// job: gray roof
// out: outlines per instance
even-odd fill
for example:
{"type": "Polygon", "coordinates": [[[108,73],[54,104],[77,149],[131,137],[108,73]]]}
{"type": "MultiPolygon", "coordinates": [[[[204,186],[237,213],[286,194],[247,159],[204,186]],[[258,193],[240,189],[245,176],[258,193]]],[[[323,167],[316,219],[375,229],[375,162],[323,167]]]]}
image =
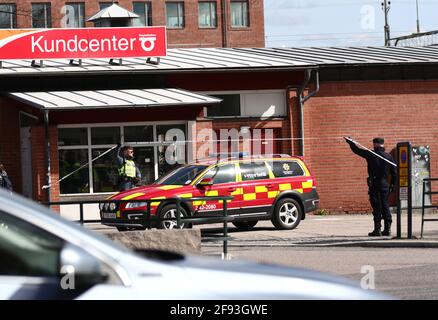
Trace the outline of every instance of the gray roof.
{"type": "Polygon", "coordinates": [[[223,100],[220,99],[198,94],[184,90],[168,88],[169,89],[146,89],[116,90],[78,91],[60,91],[38,92],[10,92],[8,95],[12,98],[21,101],[38,108],[53,110],[88,109],[104,108],[133,107],[150,107],[167,106],[190,105],[206,105],[219,103],[223,100]]]}
{"type": "Polygon", "coordinates": [[[161,59],[159,64],[147,63],[147,58],[124,58],[122,65],[108,64],[109,59],[83,59],[81,65],[75,65],[69,64],[69,60],[44,60],[44,67],[31,67],[31,60],[15,60],[3,61],[0,70],[0,75],[50,74],[65,73],[76,73],[137,72],[151,73],[189,71],[220,71],[268,69],[282,69],[291,70],[295,69],[339,66],[413,64],[438,64],[438,47],[429,46],[427,47],[320,47],[298,48],[203,48],[169,49],[167,56],[161,59]]]}

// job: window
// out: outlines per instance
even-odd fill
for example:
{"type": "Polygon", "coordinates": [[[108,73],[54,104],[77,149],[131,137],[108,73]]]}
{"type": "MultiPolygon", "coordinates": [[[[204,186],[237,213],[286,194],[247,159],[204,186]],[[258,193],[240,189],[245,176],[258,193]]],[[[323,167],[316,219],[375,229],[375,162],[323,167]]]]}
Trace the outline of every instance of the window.
{"type": "Polygon", "coordinates": [[[14,4],[0,4],[0,29],[7,29],[16,28],[16,5],[14,4]]]}
{"type": "Polygon", "coordinates": [[[240,94],[228,94],[226,95],[214,95],[214,96],[223,100],[221,103],[207,108],[207,117],[237,117],[241,115],[241,109],[240,94]]]}
{"type": "Polygon", "coordinates": [[[232,1],[231,4],[231,23],[232,27],[247,27],[249,26],[248,7],[248,1],[241,0],[239,1],[232,1]]]}
{"type": "Polygon", "coordinates": [[[52,27],[51,16],[51,3],[33,3],[32,6],[32,27],[35,28],[50,28],[52,27]]]}
{"type": "Polygon", "coordinates": [[[269,164],[271,165],[274,174],[276,178],[284,177],[303,176],[304,172],[301,166],[295,161],[275,161],[269,164]]]}
{"type": "Polygon", "coordinates": [[[216,2],[208,1],[210,2],[206,2],[202,1],[204,2],[199,2],[198,7],[198,15],[199,27],[202,28],[213,28],[217,27],[216,8],[216,2]]]}
{"type": "Polygon", "coordinates": [[[67,18],[65,22],[67,28],[80,28],[85,27],[85,4],[83,3],[66,3],[66,16],[67,18]]]}
{"type": "Polygon", "coordinates": [[[60,195],[106,193],[117,191],[118,187],[118,163],[115,149],[111,151],[118,143],[134,146],[134,161],[142,174],[141,184],[149,184],[186,162],[186,144],[174,144],[174,134],[177,134],[178,140],[185,140],[186,130],[186,124],[168,124],[164,125],[150,124],[138,124],[129,126],[117,125],[103,126],[62,127],[58,128],[59,179],[65,178],[59,183],[60,195]],[[169,154],[175,157],[175,164],[167,161],[169,154]]]}
{"type": "Polygon", "coordinates": [[[156,182],[157,184],[170,185],[188,185],[200,175],[208,166],[200,165],[192,165],[190,166],[185,166],[173,171],[163,178],[156,182]]]}
{"type": "Polygon", "coordinates": [[[140,18],[134,20],[136,26],[152,26],[152,9],[151,2],[133,2],[133,12],[140,16],[140,18]]]}
{"type": "Polygon", "coordinates": [[[213,184],[216,184],[231,183],[236,181],[236,177],[235,166],[234,164],[229,164],[227,165],[219,166],[212,169],[208,172],[206,174],[203,178],[212,178],[213,180],[213,184]]]}
{"type": "Polygon", "coordinates": [[[206,92],[209,96],[214,96],[223,100],[221,103],[206,108],[207,117],[249,117],[265,119],[288,116],[287,115],[286,101],[284,97],[285,93],[281,90],[262,90],[258,91],[243,91],[234,94],[223,92],[213,93],[215,92],[206,92]]]}
{"type": "Polygon", "coordinates": [[[182,2],[166,2],[166,24],[168,28],[184,28],[185,24],[184,19],[184,3],[182,2]]]}
{"type": "Polygon", "coordinates": [[[241,174],[243,182],[244,181],[260,180],[269,178],[269,172],[267,166],[263,163],[252,162],[250,163],[241,163],[240,166],[241,174]]]}
{"type": "Polygon", "coordinates": [[[89,174],[88,167],[79,168],[84,165],[89,161],[87,149],[67,149],[65,150],[59,150],[58,157],[59,155],[59,174],[60,178],[67,177],[59,182],[60,188],[60,194],[73,194],[88,193],[90,192],[89,185],[89,174]]]}
{"type": "Polygon", "coordinates": [[[63,244],[62,240],[37,227],[4,212],[0,210],[0,254],[1,258],[0,269],[0,275],[7,276],[55,277],[59,274],[60,264],[60,254],[63,244]]]}
{"type": "Polygon", "coordinates": [[[87,137],[87,129],[85,128],[76,128],[62,129],[62,128],[58,130],[58,145],[61,146],[82,145],[86,145],[88,144],[87,137]]]}
{"type": "MultiPolygon", "coordinates": [[[[102,10],[106,8],[111,6],[114,3],[112,2],[100,2],[99,5],[100,10],[102,10]]],[[[116,4],[118,4],[118,2],[113,2],[116,4]]]]}

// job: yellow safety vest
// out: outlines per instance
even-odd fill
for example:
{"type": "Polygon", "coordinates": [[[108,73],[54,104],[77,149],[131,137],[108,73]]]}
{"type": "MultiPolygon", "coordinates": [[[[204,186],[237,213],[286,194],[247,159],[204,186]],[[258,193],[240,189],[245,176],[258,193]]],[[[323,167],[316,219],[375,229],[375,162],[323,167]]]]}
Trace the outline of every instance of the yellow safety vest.
{"type": "Polygon", "coordinates": [[[119,175],[134,178],[136,177],[136,168],[135,164],[133,160],[126,160],[124,164],[119,169],[119,175]]]}

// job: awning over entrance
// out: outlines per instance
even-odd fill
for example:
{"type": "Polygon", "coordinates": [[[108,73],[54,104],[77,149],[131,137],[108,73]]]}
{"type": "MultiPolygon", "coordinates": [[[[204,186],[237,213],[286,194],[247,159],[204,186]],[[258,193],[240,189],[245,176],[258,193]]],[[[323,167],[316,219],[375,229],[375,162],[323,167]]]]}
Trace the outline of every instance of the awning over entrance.
{"type": "Polygon", "coordinates": [[[149,107],[170,106],[193,105],[207,105],[220,103],[221,99],[195,93],[179,89],[166,88],[164,89],[137,89],[115,90],[77,91],[59,91],[37,92],[11,92],[7,94],[12,98],[41,109],[50,110],[73,110],[96,109],[108,109],[128,107],[149,107]]]}

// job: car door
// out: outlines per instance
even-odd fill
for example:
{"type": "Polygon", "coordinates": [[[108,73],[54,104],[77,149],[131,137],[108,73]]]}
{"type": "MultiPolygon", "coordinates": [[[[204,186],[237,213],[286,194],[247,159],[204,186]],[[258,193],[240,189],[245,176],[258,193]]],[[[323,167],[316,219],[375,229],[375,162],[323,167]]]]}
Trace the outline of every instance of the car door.
{"type": "MultiPolygon", "coordinates": [[[[228,215],[234,215],[239,214],[239,212],[243,191],[239,182],[237,182],[236,168],[235,164],[218,164],[212,168],[200,179],[201,181],[206,178],[212,178],[212,186],[200,186],[199,183],[196,187],[199,191],[199,196],[233,196],[234,200],[228,200],[227,203],[228,215]]],[[[198,214],[223,214],[223,201],[204,201],[198,208],[198,214]]]]}
{"type": "Polygon", "coordinates": [[[274,180],[271,172],[264,161],[252,161],[248,162],[243,162],[239,164],[239,171],[243,193],[241,205],[241,213],[249,215],[252,214],[261,214],[268,213],[272,205],[277,194],[274,180]]]}
{"type": "Polygon", "coordinates": [[[78,292],[74,290],[63,290],[60,285],[59,271],[60,269],[60,253],[64,244],[62,240],[55,236],[25,221],[19,219],[0,210],[0,299],[66,299],[73,298],[78,292]]]}

